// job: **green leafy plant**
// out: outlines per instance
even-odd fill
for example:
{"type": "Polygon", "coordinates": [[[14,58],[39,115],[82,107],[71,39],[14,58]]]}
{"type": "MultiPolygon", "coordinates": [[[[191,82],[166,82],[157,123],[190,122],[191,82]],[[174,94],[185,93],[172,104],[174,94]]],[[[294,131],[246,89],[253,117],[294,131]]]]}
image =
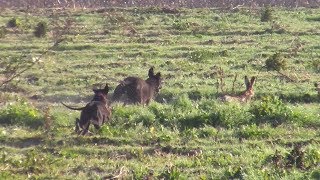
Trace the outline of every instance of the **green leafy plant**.
{"type": "Polygon", "coordinates": [[[284,59],[280,53],[276,53],[274,54],[265,61],[265,66],[267,69],[268,70],[277,70],[275,71],[285,70],[287,67],[287,63],[286,59],[284,59]]]}
{"type": "Polygon", "coordinates": [[[208,121],[208,125],[227,127],[227,128],[240,127],[241,125],[245,125],[250,123],[251,115],[246,109],[246,108],[241,106],[238,104],[234,104],[230,103],[230,104],[218,106],[216,108],[213,112],[208,115],[209,120],[208,121]]]}
{"type": "Polygon", "coordinates": [[[187,30],[190,26],[191,25],[187,22],[179,20],[175,20],[172,25],[173,28],[177,30],[187,30]]]}
{"type": "Polygon", "coordinates": [[[181,173],[177,167],[175,166],[168,167],[168,165],[165,170],[159,175],[159,178],[162,179],[173,180],[181,178],[181,173]]]}
{"type": "Polygon", "coordinates": [[[39,110],[34,107],[29,103],[25,101],[18,101],[18,102],[11,104],[0,110],[0,124],[7,125],[19,125],[28,126],[33,128],[37,128],[43,124],[43,117],[39,110]]]}
{"type": "Polygon", "coordinates": [[[289,121],[292,113],[291,109],[290,109],[277,97],[271,97],[267,96],[269,97],[263,97],[261,102],[256,103],[252,105],[249,111],[253,114],[253,118],[252,119],[253,123],[260,124],[268,123],[274,126],[276,126],[289,121]]]}
{"type": "Polygon", "coordinates": [[[257,139],[267,138],[271,136],[271,132],[264,128],[263,129],[258,127],[258,126],[254,124],[255,125],[244,126],[239,129],[236,134],[237,134],[237,137],[239,137],[247,139],[252,139],[259,138],[257,139]]]}

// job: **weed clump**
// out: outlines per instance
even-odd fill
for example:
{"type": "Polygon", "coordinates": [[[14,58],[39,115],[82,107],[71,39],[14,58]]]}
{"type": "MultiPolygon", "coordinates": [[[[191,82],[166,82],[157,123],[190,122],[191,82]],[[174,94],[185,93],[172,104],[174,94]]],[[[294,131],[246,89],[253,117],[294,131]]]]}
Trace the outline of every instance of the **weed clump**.
{"type": "Polygon", "coordinates": [[[0,112],[0,124],[5,125],[20,125],[27,126],[33,128],[37,128],[43,124],[42,120],[42,116],[39,110],[34,107],[30,104],[24,101],[20,101],[13,104],[8,105],[7,107],[2,109],[0,112]]]}
{"type": "Polygon", "coordinates": [[[46,35],[47,31],[47,23],[45,22],[39,22],[35,28],[34,31],[34,35],[39,38],[44,37],[46,35]]]}
{"type": "Polygon", "coordinates": [[[175,20],[173,23],[172,28],[173,26],[173,30],[174,29],[182,31],[180,30],[186,30],[190,27],[190,23],[188,22],[184,22],[180,20],[175,20]]]}
{"type": "Polygon", "coordinates": [[[282,57],[280,53],[276,53],[274,54],[265,61],[265,66],[267,69],[268,70],[274,70],[278,71],[283,70],[287,68],[287,61],[282,57]]]}
{"type": "Polygon", "coordinates": [[[7,23],[7,27],[10,28],[15,28],[20,26],[21,24],[20,20],[16,18],[14,18],[10,19],[7,23]]]}
{"type": "Polygon", "coordinates": [[[270,6],[266,6],[262,11],[261,16],[261,22],[267,22],[272,21],[273,17],[272,16],[272,10],[270,6]]]}
{"type": "Polygon", "coordinates": [[[273,126],[277,126],[286,122],[292,117],[292,112],[279,98],[275,97],[264,97],[260,103],[254,104],[252,106],[249,111],[253,116],[253,123],[259,124],[263,124],[267,123],[272,125],[273,126]]]}
{"type": "Polygon", "coordinates": [[[309,149],[303,148],[302,144],[296,143],[298,144],[294,144],[293,148],[290,152],[283,155],[277,150],[276,150],[275,154],[272,155],[267,158],[267,162],[268,162],[272,163],[275,167],[280,168],[297,168],[301,170],[304,170],[312,168],[317,166],[320,158],[319,150],[307,148],[309,149]]]}

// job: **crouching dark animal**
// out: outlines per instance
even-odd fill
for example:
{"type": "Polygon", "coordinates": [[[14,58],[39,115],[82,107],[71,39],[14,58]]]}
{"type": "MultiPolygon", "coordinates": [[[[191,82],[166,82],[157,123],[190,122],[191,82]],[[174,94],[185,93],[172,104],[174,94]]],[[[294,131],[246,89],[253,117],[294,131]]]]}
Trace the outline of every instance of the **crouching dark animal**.
{"type": "Polygon", "coordinates": [[[121,97],[125,94],[129,100],[129,103],[148,105],[153,97],[160,91],[162,81],[160,71],[156,74],[154,74],[154,69],[152,68],[154,67],[150,68],[148,74],[149,78],[145,80],[142,79],[137,77],[128,77],[123,80],[115,89],[113,94],[112,101],[120,101],[121,97]]]}
{"type": "Polygon", "coordinates": [[[85,135],[88,133],[90,124],[92,123],[96,129],[99,129],[102,125],[104,123],[110,120],[111,116],[111,108],[108,106],[107,101],[107,96],[109,89],[107,83],[104,89],[93,89],[94,93],[94,96],[92,100],[84,107],[79,108],[71,107],[63,103],[62,104],[68,108],[74,110],[81,110],[81,112],[80,119],[76,118],[76,126],[75,130],[78,134],[85,135]]]}

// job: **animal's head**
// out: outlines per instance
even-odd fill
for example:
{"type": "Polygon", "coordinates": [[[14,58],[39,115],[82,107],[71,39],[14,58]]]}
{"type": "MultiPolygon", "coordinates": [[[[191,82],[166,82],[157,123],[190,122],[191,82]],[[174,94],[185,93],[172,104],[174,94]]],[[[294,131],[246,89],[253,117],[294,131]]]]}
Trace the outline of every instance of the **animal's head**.
{"type": "Polygon", "coordinates": [[[106,102],[107,100],[107,95],[109,91],[109,88],[107,83],[103,89],[93,89],[94,94],[93,101],[102,101],[106,102]]]}
{"type": "Polygon", "coordinates": [[[245,76],[245,82],[246,88],[245,95],[251,98],[253,95],[254,97],[254,93],[253,86],[256,80],[256,77],[253,76],[249,82],[249,80],[247,76],[245,76]]]}
{"type": "Polygon", "coordinates": [[[148,75],[149,77],[146,81],[153,86],[154,86],[155,91],[158,93],[162,87],[162,80],[160,72],[159,72],[156,74],[154,74],[154,69],[152,66],[149,70],[148,75]]]}

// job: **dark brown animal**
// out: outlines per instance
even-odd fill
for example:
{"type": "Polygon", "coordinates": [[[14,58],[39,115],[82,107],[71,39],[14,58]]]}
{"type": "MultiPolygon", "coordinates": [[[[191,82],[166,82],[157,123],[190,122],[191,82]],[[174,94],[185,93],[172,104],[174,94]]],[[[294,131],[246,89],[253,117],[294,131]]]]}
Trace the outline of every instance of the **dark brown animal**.
{"type": "Polygon", "coordinates": [[[80,119],[76,118],[76,126],[75,131],[80,134],[84,135],[88,133],[90,124],[92,123],[96,129],[100,128],[102,124],[111,119],[111,108],[108,106],[107,101],[107,96],[109,89],[107,83],[104,89],[93,89],[94,93],[94,96],[92,100],[84,107],[79,108],[71,107],[63,103],[62,104],[68,108],[74,110],[81,110],[81,112],[80,119]]]}
{"type": "Polygon", "coordinates": [[[128,77],[126,78],[115,88],[113,96],[112,101],[119,101],[122,96],[126,95],[129,100],[129,103],[148,105],[149,104],[151,99],[160,91],[162,82],[161,75],[159,71],[157,74],[154,74],[154,69],[152,68],[154,67],[150,68],[148,74],[149,78],[145,80],[142,79],[137,77],[128,77]]]}

